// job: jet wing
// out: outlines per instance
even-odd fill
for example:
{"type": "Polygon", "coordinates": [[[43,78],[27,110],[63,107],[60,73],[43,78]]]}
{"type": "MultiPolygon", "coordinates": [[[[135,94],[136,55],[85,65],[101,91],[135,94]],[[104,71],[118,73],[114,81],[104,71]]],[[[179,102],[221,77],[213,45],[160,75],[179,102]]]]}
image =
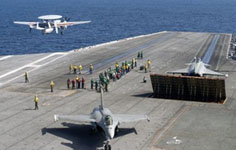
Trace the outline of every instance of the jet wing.
{"type": "Polygon", "coordinates": [[[130,122],[134,122],[142,120],[146,120],[150,121],[148,117],[146,116],[148,115],[132,115],[120,114],[116,114],[114,115],[113,116],[114,120],[116,120],[120,123],[130,122]]]}
{"type": "Polygon", "coordinates": [[[211,70],[206,68],[203,74],[204,75],[212,75],[221,76],[225,76],[225,75],[211,70]]]}
{"type": "Polygon", "coordinates": [[[39,22],[23,22],[19,21],[15,21],[12,23],[19,24],[32,26],[30,25],[35,25],[39,22]]]}
{"type": "Polygon", "coordinates": [[[188,68],[183,68],[185,69],[174,70],[176,71],[169,71],[165,73],[172,74],[170,73],[175,74],[188,74],[189,72],[188,73],[188,68]]]}
{"type": "Polygon", "coordinates": [[[59,27],[64,26],[71,26],[75,25],[82,24],[90,23],[92,21],[78,21],[76,22],[63,22],[57,23],[58,28],[59,27]]]}
{"type": "Polygon", "coordinates": [[[96,122],[96,120],[91,117],[93,116],[89,115],[60,115],[56,114],[58,115],[54,115],[54,119],[55,121],[60,120],[65,120],[69,121],[82,122],[88,123],[92,122],[96,122]]]}

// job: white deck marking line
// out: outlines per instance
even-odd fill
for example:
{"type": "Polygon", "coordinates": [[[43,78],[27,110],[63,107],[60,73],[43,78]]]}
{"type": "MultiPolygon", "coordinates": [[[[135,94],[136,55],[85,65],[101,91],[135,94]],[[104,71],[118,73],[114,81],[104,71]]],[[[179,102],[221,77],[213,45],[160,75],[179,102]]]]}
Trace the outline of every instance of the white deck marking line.
{"type": "Polygon", "coordinates": [[[29,65],[26,67],[33,67],[34,68],[42,66],[40,65],[29,65]]]}
{"type": "Polygon", "coordinates": [[[5,56],[1,58],[0,57],[0,61],[4,60],[13,56],[5,56]]]}
{"type": "MultiPolygon", "coordinates": [[[[5,74],[1,76],[0,77],[1,78],[6,76],[6,74],[9,75],[18,71],[24,68],[34,66],[34,69],[28,71],[28,73],[38,69],[39,68],[52,62],[56,61],[56,60],[65,56],[70,53],[54,53],[52,54],[51,54],[47,56],[33,62],[23,66],[19,68],[5,74]],[[46,59],[55,55],[63,55],[61,56],[60,56],[50,61],[45,63],[42,65],[34,65],[34,64],[46,59]]],[[[10,82],[24,75],[25,74],[21,74],[21,75],[15,77],[5,82],[1,83],[0,82],[0,86],[1,86],[10,82]]]]}
{"type": "Polygon", "coordinates": [[[232,35],[231,33],[230,39],[228,45],[227,50],[226,54],[227,52],[226,56],[226,59],[230,58],[229,57],[229,52],[232,39],[232,35]]]}

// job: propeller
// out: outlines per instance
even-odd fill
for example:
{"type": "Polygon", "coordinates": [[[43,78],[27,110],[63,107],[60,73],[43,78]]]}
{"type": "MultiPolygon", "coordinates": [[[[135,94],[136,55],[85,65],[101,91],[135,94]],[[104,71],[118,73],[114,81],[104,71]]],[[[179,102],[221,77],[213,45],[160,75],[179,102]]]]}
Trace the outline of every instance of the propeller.
{"type": "Polygon", "coordinates": [[[55,30],[58,35],[58,28],[57,23],[54,23],[55,27],[55,30]]]}
{"type": "Polygon", "coordinates": [[[70,16],[69,18],[67,17],[66,17],[65,16],[64,21],[69,21],[70,20],[70,16]]]}

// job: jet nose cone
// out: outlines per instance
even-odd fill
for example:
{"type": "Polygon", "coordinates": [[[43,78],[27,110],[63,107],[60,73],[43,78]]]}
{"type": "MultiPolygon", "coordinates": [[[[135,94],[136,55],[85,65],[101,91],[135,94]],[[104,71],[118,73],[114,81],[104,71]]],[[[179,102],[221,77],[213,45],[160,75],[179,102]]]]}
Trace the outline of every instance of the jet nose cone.
{"type": "Polygon", "coordinates": [[[114,138],[114,129],[113,128],[109,128],[108,131],[109,138],[112,139],[114,138]]]}

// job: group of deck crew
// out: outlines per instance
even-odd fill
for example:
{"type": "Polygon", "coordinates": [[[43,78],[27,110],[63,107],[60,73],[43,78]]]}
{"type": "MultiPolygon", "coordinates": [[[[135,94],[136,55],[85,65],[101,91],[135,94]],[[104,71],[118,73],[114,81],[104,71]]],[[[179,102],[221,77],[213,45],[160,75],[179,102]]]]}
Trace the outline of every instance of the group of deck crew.
{"type": "MultiPolygon", "coordinates": [[[[79,74],[81,74],[83,69],[83,66],[81,64],[77,66],[78,65],[72,65],[72,63],[69,67],[69,69],[70,73],[79,74]]],[[[93,72],[94,67],[91,63],[89,66],[89,73],[92,74],[93,72]]]]}
{"type": "Polygon", "coordinates": [[[78,89],[82,88],[83,90],[85,87],[85,79],[83,76],[80,80],[80,77],[77,75],[75,79],[70,80],[70,78],[67,79],[67,88],[70,89],[70,88],[73,89],[77,88],[78,89]]]}
{"type": "MultiPolygon", "coordinates": [[[[138,59],[143,59],[143,54],[142,52],[138,52],[138,54],[137,58],[133,58],[131,61],[125,61],[121,63],[121,65],[117,62],[115,63],[115,67],[113,70],[111,67],[105,70],[104,72],[100,73],[98,79],[91,78],[90,82],[91,88],[91,90],[95,89],[98,93],[101,89],[99,88],[101,84],[103,88],[107,93],[108,89],[108,85],[110,82],[110,80],[114,81],[119,80],[123,76],[128,73],[133,69],[137,67],[137,63],[138,59]]],[[[73,79],[68,78],[66,84],[67,82],[67,88],[70,89],[85,89],[85,78],[82,76],[81,78],[78,76],[82,74],[83,66],[81,65],[70,65],[69,68],[70,74],[76,74],[76,77],[73,79]]],[[[151,67],[151,62],[148,58],[146,65],[140,67],[140,70],[144,70],[146,74],[151,67]]],[[[37,95],[36,94],[34,99],[35,105],[35,110],[39,109],[38,108],[38,103],[39,99],[37,95]]],[[[91,63],[89,66],[89,74],[93,74],[94,67],[91,63]]],[[[25,83],[29,83],[29,77],[28,72],[25,72],[25,83]]],[[[50,84],[50,88],[52,93],[53,92],[53,88],[55,84],[51,79],[50,84]]],[[[146,78],[144,75],[143,81],[144,83],[146,82],[146,78]]]]}

